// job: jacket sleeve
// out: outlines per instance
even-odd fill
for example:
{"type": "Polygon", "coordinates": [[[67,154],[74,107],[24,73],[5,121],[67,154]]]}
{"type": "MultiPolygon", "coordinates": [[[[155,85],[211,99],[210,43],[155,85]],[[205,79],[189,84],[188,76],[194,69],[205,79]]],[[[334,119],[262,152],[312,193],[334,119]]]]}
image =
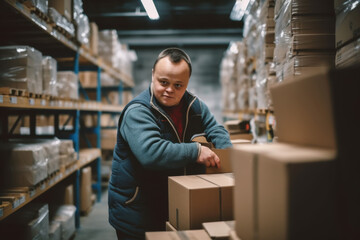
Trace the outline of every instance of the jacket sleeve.
{"type": "Polygon", "coordinates": [[[120,133],[127,143],[128,143],[131,150],[140,163],[146,168],[155,170],[180,168],[185,166],[189,163],[196,162],[198,155],[198,143],[176,143],[166,140],[161,137],[160,129],[156,123],[156,120],[154,116],[148,108],[140,104],[134,104],[128,108],[125,113],[120,128],[120,133]]]}
{"type": "Polygon", "coordinates": [[[200,102],[201,106],[202,118],[202,122],[207,138],[208,141],[213,143],[215,147],[221,149],[228,148],[232,147],[232,145],[228,131],[222,125],[218,123],[213,115],[208,108],[206,104],[201,101],[200,102]]]}

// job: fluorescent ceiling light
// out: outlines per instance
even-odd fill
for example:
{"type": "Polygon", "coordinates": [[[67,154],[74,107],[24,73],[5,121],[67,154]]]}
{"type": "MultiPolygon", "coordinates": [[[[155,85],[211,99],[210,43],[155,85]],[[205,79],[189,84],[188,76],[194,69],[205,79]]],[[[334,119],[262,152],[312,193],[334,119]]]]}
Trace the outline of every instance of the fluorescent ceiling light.
{"type": "Polygon", "coordinates": [[[142,3],[150,19],[155,20],[159,19],[159,15],[155,6],[153,0],[141,0],[142,3]]]}
{"type": "Polygon", "coordinates": [[[234,5],[234,6],[230,15],[230,19],[234,21],[241,21],[241,20],[246,12],[247,8],[249,4],[252,0],[237,0],[234,5]]]}

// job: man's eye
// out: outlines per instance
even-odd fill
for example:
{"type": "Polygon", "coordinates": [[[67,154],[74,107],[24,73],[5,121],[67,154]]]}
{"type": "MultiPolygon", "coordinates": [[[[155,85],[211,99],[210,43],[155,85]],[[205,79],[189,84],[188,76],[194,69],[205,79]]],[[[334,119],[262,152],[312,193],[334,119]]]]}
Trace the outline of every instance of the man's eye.
{"type": "Polygon", "coordinates": [[[176,89],[177,88],[181,88],[183,86],[180,84],[175,84],[176,89]]]}
{"type": "Polygon", "coordinates": [[[167,85],[167,82],[165,81],[160,81],[161,85],[167,85]]]}

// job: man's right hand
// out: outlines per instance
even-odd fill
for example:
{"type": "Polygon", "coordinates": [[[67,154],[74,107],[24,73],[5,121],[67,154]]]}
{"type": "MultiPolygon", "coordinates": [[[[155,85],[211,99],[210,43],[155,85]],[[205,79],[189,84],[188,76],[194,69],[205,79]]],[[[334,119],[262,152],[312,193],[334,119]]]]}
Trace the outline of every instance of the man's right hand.
{"type": "Polygon", "coordinates": [[[201,147],[200,154],[197,160],[197,164],[198,163],[206,165],[206,167],[215,167],[220,168],[220,160],[218,156],[210,149],[208,147],[202,146],[201,147]]]}

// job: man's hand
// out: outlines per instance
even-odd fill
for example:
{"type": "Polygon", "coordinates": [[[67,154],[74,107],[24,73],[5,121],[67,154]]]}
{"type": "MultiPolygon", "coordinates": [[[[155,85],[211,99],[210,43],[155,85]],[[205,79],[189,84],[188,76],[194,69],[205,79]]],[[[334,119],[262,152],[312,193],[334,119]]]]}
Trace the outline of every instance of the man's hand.
{"type": "Polygon", "coordinates": [[[202,146],[201,145],[200,153],[199,158],[198,156],[197,163],[198,163],[206,165],[206,167],[215,167],[220,168],[220,160],[218,156],[210,149],[208,147],[202,146]]]}

